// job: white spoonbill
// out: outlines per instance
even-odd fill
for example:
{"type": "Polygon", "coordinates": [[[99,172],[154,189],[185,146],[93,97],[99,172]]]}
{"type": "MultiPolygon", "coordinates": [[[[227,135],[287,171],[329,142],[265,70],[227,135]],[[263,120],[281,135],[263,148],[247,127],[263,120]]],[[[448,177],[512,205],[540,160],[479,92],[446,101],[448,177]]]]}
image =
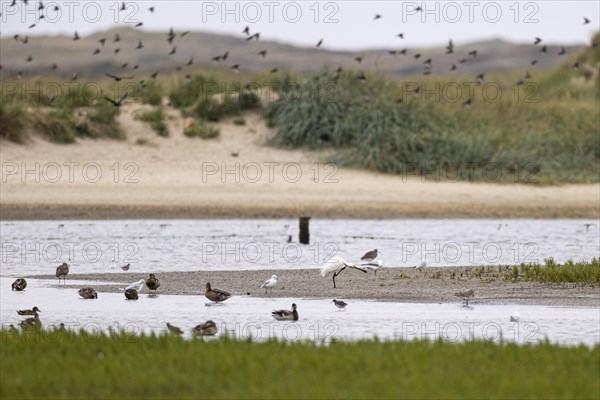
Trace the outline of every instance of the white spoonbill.
{"type": "Polygon", "coordinates": [[[333,273],[333,287],[336,288],[335,277],[339,275],[344,269],[349,268],[353,268],[361,271],[365,273],[368,272],[364,269],[356,266],[355,264],[347,262],[345,259],[336,256],[330,259],[321,267],[320,272],[323,278],[329,273],[333,273]]]}
{"type": "Polygon", "coordinates": [[[272,275],[272,277],[264,282],[260,287],[261,288],[265,288],[265,294],[267,291],[267,289],[275,287],[277,283],[277,279],[278,279],[276,275],[272,275]]]}

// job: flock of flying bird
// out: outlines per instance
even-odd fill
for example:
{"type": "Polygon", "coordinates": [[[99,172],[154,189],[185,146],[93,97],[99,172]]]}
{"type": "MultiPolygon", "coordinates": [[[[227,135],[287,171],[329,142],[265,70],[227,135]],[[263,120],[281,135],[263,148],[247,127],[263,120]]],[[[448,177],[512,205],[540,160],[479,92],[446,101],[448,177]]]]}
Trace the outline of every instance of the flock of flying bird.
{"type": "MultiPolygon", "coordinates": [[[[379,251],[375,249],[365,253],[361,258],[360,267],[338,256],[331,258],[320,268],[320,274],[324,277],[329,274],[333,273],[333,287],[336,288],[335,279],[340,273],[348,268],[367,273],[369,269],[375,272],[384,266],[382,260],[378,259],[379,251]]],[[[124,293],[126,300],[138,300],[140,291],[146,286],[150,296],[155,296],[157,291],[161,284],[155,274],[150,273],[148,278],[139,280],[121,289],[124,293]]],[[[40,310],[37,306],[30,309],[16,311],[19,315],[31,317],[21,321],[19,325],[24,329],[32,327],[41,328],[42,324],[39,316],[40,310]]],[[[205,288],[205,297],[216,305],[231,298],[232,294],[223,290],[214,288],[207,282],[205,288]]],[[[299,315],[295,302],[289,310],[283,309],[271,311],[272,317],[280,321],[298,321],[299,315]]],[[[214,336],[218,331],[218,326],[214,321],[209,320],[194,327],[192,333],[199,336],[214,336]]],[[[68,263],[64,262],[56,268],[55,274],[58,280],[65,282],[70,270],[68,263]]],[[[84,299],[98,299],[98,293],[91,287],[84,287],[78,290],[78,294],[84,299]]],[[[276,275],[273,275],[259,287],[265,289],[266,293],[277,285],[278,280],[276,275]]],[[[27,286],[27,281],[23,278],[17,278],[12,285],[12,291],[24,291],[27,286]]],[[[468,306],[469,299],[474,297],[474,289],[456,293],[455,296],[462,298],[465,306],[468,306]]],[[[168,332],[179,335],[183,333],[181,329],[167,322],[166,324],[168,332]]],[[[339,310],[344,310],[348,304],[342,300],[334,299],[332,301],[339,310]]],[[[422,270],[428,265],[423,261],[420,265],[413,267],[418,270],[422,270]]],[[[120,267],[126,272],[129,268],[130,264],[120,267]]],[[[64,324],[60,324],[60,329],[65,329],[64,324]]],[[[113,261],[113,267],[117,264],[113,261]]]]}
{"type": "MultiPolygon", "coordinates": [[[[177,43],[176,39],[185,37],[190,31],[182,32],[178,34],[171,28],[165,37],[169,45],[168,57],[177,53],[177,43]]],[[[433,71],[434,59],[416,51],[412,57],[423,66],[423,75],[430,75],[433,71]]],[[[472,49],[456,60],[451,62],[450,71],[457,71],[460,65],[466,63],[478,56],[478,49],[472,49]]],[[[261,37],[261,32],[252,32],[250,27],[246,26],[241,33],[245,36],[246,41],[259,41],[261,37]]],[[[552,51],[548,45],[543,44],[543,39],[535,37],[533,41],[534,45],[539,47],[541,55],[548,55],[552,51]]],[[[94,56],[105,51],[106,44],[110,39],[103,36],[90,54],[94,56]]],[[[226,50],[212,57],[212,61],[219,64],[225,63],[230,56],[230,51],[226,50]]],[[[131,93],[127,93],[116,99],[105,96],[105,100],[119,108],[131,93]]],[[[123,76],[108,72],[104,74],[117,82],[137,79],[133,76],[123,76]]],[[[121,52],[121,38],[118,32],[111,41],[118,46],[111,50],[115,56],[121,52]]],[[[393,56],[409,56],[409,49],[405,48],[400,50],[388,50],[387,54],[393,56]]],[[[513,86],[520,86],[533,77],[528,70],[523,77],[515,82],[513,86]]],[[[451,55],[455,53],[455,46],[451,38],[446,47],[445,55],[451,55]]],[[[183,65],[179,65],[175,68],[178,72],[194,64],[194,57],[190,56],[189,61],[183,65]]],[[[43,21],[45,8],[42,1],[38,2],[39,21],[43,21]]],[[[14,39],[24,44],[29,43],[30,39],[28,35],[23,36],[16,34],[14,39]]],[[[240,63],[233,63],[227,67],[238,74],[241,67],[240,63]]],[[[480,73],[475,76],[477,82],[481,84],[485,82],[486,73],[480,73]]],[[[137,65],[130,66],[128,62],[121,64],[122,71],[131,66],[133,72],[141,67],[137,65]]],[[[356,75],[357,79],[363,82],[367,80],[367,75],[361,70],[356,75]]],[[[331,79],[335,81],[339,79],[342,67],[338,66],[331,79]]],[[[554,52],[560,57],[568,54],[564,46],[554,52]]],[[[143,49],[144,45],[142,39],[137,39],[137,44],[133,49],[138,50],[143,49]]],[[[363,61],[363,56],[357,56],[352,59],[359,67],[363,61]]],[[[267,58],[267,50],[263,49],[256,54],[263,58],[267,58]]],[[[79,72],[73,71],[70,79],[75,82],[78,78],[79,72]]],[[[128,8],[128,3],[122,2],[119,10],[125,12],[128,8]]],[[[324,38],[320,38],[314,46],[319,49],[324,42],[324,38]]],[[[76,30],[71,40],[76,41],[82,39],[76,30]]],[[[578,60],[570,66],[576,70],[581,67],[580,62],[578,60]]],[[[474,98],[469,98],[463,104],[468,107],[473,104],[474,98]]],[[[416,86],[412,94],[419,95],[422,87],[416,86]]],[[[149,75],[149,79],[155,79],[160,71],[156,71],[149,75]]],[[[27,64],[35,60],[30,54],[25,60],[27,64]]],[[[528,63],[532,67],[538,64],[538,60],[534,59],[528,63]]],[[[402,41],[405,37],[405,32],[395,35],[402,41]]],[[[138,82],[141,87],[145,86],[146,79],[140,79],[138,82]]],[[[590,24],[590,20],[584,16],[583,21],[584,25],[590,24]]],[[[375,14],[374,20],[379,20],[383,18],[381,14],[375,14]]],[[[55,71],[59,68],[57,64],[53,63],[50,68],[55,71]]],[[[21,79],[24,70],[19,70],[16,77],[21,79]]],[[[150,13],[155,13],[155,7],[151,6],[147,8],[150,13]]],[[[144,26],[143,21],[133,25],[137,28],[144,26]]],[[[10,7],[15,7],[18,0],[13,0],[10,7]]],[[[274,73],[278,72],[278,68],[272,68],[269,72],[274,73]]],[[[187,73],[184,78],[191,79],[191,73],[187,73]]],[[[20,0],[26,6],[29,0],[20,0]]],[[[33,29],[38,25],[33,23],[29,28],[33,29]]],[[[54,10],[58,12],[58,5],[53,5],[54,10]]],[[[401,97],[396,102],[403,102],[405,98],[401,97]]],[[[596,48],[599,44],[595,42],[591,45],[596,48]]],[[[420,7],[416,7],[416,11],[422,11],[420,7]]],[[[584,75],[591,72],[584,70],[584,75]]]]}

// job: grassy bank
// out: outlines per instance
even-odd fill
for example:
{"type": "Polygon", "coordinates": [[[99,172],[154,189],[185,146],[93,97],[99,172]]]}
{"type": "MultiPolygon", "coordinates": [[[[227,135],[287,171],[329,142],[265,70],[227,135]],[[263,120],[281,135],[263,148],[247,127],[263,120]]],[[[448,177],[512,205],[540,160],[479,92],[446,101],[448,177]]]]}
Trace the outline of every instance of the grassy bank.
{"type": "Polygon", "coordinates": [[[597,398],[600,388],[600,347],[561,347],[549,344],[529,345],[496,344],[484,342],[471,342],[456,344],[440,342],[387,342],[367,341],[351,343],[335,342],[328,346],[318,346],[309,343],[253,342],[184,340],[174,337],[148,337],[102,336],[90,340],[87,336],[66,334],[51,336],[41,339],[32,333],[24,335],[4,331],[1,352],[1,382],[0,397],[5,398],[375,398],[597,398]]]}
{"type": "Polygon", "coordinates": [[[558,264],[551,258],[546,260],[544,264],[521,264],[519,267],[515,266],[508,272],[504,276],[505,280],[514,282],[519,281],[532,281],[544,283],[554,284],[573,283],[592,286],[600,284],[600,259],[595,258],[590,262],[577,262],[569,261],[563,264],[558,264]]]}
{"type": "Polygon", "coordinates": [[[533,72],[532,78],[524,79],[525,71],[517,71],[487,74],[479,83],[473,76],[448,75],[429,77],[416,77],[402,82],[385,80],[381,75],[365,73],[361,80],[357,71],[340,72],[328,71],[302,80],[299,86],[288,86],[278,101],[271,103],[267,115],[271,124],[279,130],[273,144],[289,148],[307,147],[312,149],[335,148],[335,153],[330,161],[388,173],[426,175],[446,181],[467,180],[536,183],[575,182],[598,182],[600,165],[599,110],[600,89],[598,48],[589,48],[556,69],[533,72]],[[579,69],[571,68],[575,60],[580,62],[579,69]]]}

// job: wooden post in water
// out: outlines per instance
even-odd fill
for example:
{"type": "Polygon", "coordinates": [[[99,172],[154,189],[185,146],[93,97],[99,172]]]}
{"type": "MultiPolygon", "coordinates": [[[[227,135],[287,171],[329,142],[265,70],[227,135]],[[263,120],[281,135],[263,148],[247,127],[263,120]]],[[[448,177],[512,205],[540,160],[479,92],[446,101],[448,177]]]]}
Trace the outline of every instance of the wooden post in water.
{"type": "Polygon", "coordinates": [[[309,221],[311,217],[300,217],[299,220],[299,242],[302,244],[309,244],[309,221]]]}

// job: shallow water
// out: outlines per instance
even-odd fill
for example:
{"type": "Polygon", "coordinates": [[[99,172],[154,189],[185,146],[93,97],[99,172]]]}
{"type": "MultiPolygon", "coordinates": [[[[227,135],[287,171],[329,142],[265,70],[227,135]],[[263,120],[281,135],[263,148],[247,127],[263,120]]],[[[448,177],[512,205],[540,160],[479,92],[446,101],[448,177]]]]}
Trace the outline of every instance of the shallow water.
{"type": "MultiPolygon", "coordinates": [[[[186,337],[191,337],[191,327],[210,319],[219,325],[221,334],[226,331],[236,338],[262,340],[275,337],[291,341],[306,340],[326,343],[332,339],[354,340],[377,337],[381,339],[399,338],[408,340],[425,338],[459,341],[475,337],[499,341],[502,334],[502,340],[521,343],[535,343],[546,338],[552,342],[568,345],[583,344],[592,345],[600,342],[600,310],[591,308],[533,306],[519,306],[520,323],[509,322],[516,305],[485,305],[473,304],[468,309],[458,304],[423,304],[350,300],[346,311],[338,311],[329,299],[260,298],[236,296],[221,304],[209,306],[203,295],[193,296],[159,295],[151,298],[145,290],[138,301],[125,301],[123,294],[99,293],[97,300],[84,300],[79,297],[76,289],[47,288],[45,281],[31,279],[25,292],[0,291],[0,322],[5,326],[18,323],[23,317],[17,315],[16,310],[37,306],[42,310],[40,317],[45,327],[62,323],[68,327],[87,330],[91,341],[98,330],[122,329],[131,334],[131,340],[136,341],[133,334],[164,331],[166,321],[183,328],[186,337]],[[276,322],[270,315],[271,309],[290,309],[292,302],[297,303],[300,317],[298,322],[276,322]]],[[[2,288],[9,287],[11,279],[0,278],[2,288]]],[[[48,333],[48,341],[53,337],[48,333]]]]}
{"type": "Polygon", "coordinates": [[[88,273],[112,271],[114,257],[119,267],[130,262],[132,271],[147,272],[206,270],[226,270],[315,268],[334,254],[356,262],[368,250],[378,248],[387,267],[415,266],[424,258],[430,266],[449,266],[519,264],[523,262],[543,262],[544,258],[553,257],[560,262],[567,260],[589,260],[600,255],[600,231],[597,221],[577,220],[477,219],[337,220],[311,219],[311,245],[298,245],[298,220],[220,220],[122,220],[100,221],[12,221],[0,223],[2,237],[0,275],[5,276],[53,273],[57,265],[70,259],[71,273],[88,273]],[[596,223],[586,229],[585,223],[596,223]],[[289,234],[294,241],[287,244],[289,234]]]}

